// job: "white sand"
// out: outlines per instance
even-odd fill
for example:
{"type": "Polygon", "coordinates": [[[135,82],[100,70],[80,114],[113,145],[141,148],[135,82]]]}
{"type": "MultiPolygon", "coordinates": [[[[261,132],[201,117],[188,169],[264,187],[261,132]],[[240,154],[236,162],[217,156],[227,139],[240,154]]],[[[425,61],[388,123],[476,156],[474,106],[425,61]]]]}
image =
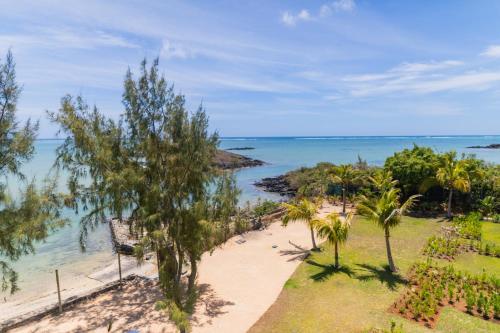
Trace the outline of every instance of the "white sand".
{"type": "MultiPolygon", "coordinates": [[[[274,302],[278,296],[285,282],[304,258],[311,246],[310,232],[303,223],[292,223],[285,228],[279,223],[273,223],[267,230],[255,231],[231,238],[224,246],[215,250],[212,254],[204,254],[200,263],[198,283],[202,292],[192,323],[194,332],[246,332],[274,302]]],[[[158,289],[152,286],[141,286],[127,285],[123,292],[113,291],[81,304],[59,316],[49,316],[38,322],[15,330],[15,332],[106,332],[110,317],[114,320],[112,332],[120,332],[127,329],[140,329],[140,332],[176,332],[172,324],[168,323],[163,314],[153,310],[155,301],[159,296],[158,289]]],[[[325,215],[334,210],[339,211],[338,207],[326,205],[321,210],[320,215],[325,215]]]]}

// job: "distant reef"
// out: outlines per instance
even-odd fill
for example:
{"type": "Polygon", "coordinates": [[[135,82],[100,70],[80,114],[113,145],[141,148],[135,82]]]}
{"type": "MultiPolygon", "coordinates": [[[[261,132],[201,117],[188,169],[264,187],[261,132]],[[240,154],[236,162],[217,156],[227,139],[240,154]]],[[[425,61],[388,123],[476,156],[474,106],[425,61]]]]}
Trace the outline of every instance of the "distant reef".
{"type": "Polygon", "coordinates": [[[489,144],[491,145],[481,146],[480,145],[474,146],[470,146],[466,148],[473,148],[490,149],[500,149],[500,144],[489,144]]]}
{"type": "Polygon", "coordinates": [[[234,147],[230,148],[225,149],[227,150],[253,150],[256,148],[252,147],[234,147]]]}
{"type": "Polygon", "coordinates": [[[260,166],[266,163],[260,160],[254,159],[238,154],[222,150],[218,150],[216,154],[214,163],[218,167],[225,170],[260,166]]]}

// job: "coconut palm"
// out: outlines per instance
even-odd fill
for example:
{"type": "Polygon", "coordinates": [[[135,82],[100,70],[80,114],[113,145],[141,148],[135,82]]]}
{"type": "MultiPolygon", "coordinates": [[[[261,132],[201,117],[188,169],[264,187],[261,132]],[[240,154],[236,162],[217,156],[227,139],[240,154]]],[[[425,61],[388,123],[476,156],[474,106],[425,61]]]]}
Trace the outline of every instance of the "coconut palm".
{"type": "Polygon", "coordinates": [[[332,178],[331,178],[333,182],[341,185],[342,189],[342,197],[343,203],[342,214],[345,215],[346,211],[346,196],[350,186],[357,182],[360,178],[359,173],[353,166],[349,164],[337,166],[332,169],[332,178]]]}
{"type": "Polygon", "coordinates": [[[453,192],[455,190],[462,192],[470,192],[470,181],[466,166],[466,161],[456,159],[456,152],[452,151],[443,155],[440,166],[436,173],[436,179],[441,186],[449,191],[447,209],[447,215],[450,219],[452,215],[451,209],[453,192]]]}
{"type": "Polygon", "coordinates": [[[341,217],[336,213],[331,213],[323,219],[319,219],[315,220],[314,224],[317,231],[318,235],[326,239],[326,241],[335,246],[334,247],[335,268],[339,268],[339,262],[338,249],[339,245],[345,243],[348,237],[348,233],[350,228],[353,215],[352,213],[348,214],[345,219],[341,217]]]}
{"type": "Polygon", "coordinates": [[[360,196],[357,208],[358,213],[379,225],[384,230],[388,263],[391,271],[396,273],[397,269],[393,260],[390,242],[390,230],[398,225],[401,221],[401,217],[415,202],[420,195],[414,195],[409,198],[401,205],[399,201],[400,193],[399,189],[393,187],[370,198],[364,196],[360,196]]]}
{"type": "Polygon", "coordinates": [[[398,181],[393,179],[391,171],[386,171],[388,170],[381,169],[376,172],[373,176],[369,176],[368,179],[377,191],[382,192],[392,188],[396,186],[398,182],[398,181]]]}
{"type": "Polygon", "coordinates": [[[314,232],[314,223],[317,210],[316,205],[312,202],[306,199],[301,199],[298,203],[294,204],[288,203],[282,203],[282,207],[286,210],[285,214],[282,219],[282,223],[286,226],[290,222],[299,221],[303,221],[309,226],[311,234],[313,249],[317,249],[314,232]]]}

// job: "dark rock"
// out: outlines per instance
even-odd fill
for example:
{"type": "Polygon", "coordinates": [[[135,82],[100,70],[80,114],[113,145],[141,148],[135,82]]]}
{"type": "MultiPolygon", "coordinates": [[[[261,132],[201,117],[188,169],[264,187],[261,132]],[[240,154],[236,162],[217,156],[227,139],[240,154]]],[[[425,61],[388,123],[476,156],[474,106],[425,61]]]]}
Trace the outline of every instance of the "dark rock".
{"type": "Polygon", "coordinates": [[[225,170],[230,169],[235,169],[247,167],[253,167],[260,166],[266,164],[260,160],[254,159],[241,155],[226,151],[222,150],[218,150],[216,154],[215,161],[215,165],[220,168],[225,170]]]}
{"type": "Polygon", "coordinates": [[[260,181],[254,183],[255,186],[261,188],[265,191],[274,193],[278,193],[282,196],[287,196],[291,197],[295,195],[297,191],[297,189],[290,186],[289,182],[284,175],[279,175],[281,176],[264,178],[260,181]]]}
{"type": "Polygon", "coordinates": [[[470,146],[466,148],[473,148],[490,149],[500,149],[500,144],[489,144],[491,145],[481,146],[480,145],[474,146],[470,146]]]}
{"type": "Polygon", "coordinates": [[[230,148],[225,149],[227,150],[253,150],[256,148],[252,147],[234,147],[230,148]]]}

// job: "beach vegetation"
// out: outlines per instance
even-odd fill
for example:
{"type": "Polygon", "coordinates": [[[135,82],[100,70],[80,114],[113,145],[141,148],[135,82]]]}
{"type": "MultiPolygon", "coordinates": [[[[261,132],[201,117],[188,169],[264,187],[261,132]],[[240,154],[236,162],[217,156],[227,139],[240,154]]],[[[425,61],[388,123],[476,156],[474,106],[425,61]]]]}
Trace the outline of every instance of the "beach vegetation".
{"type": "Polygon", "coordinates": [[[139,261],[143,260],[145,253],[155,253],[158,266],[160,286],[165,296],[164,308],[176,322],[181,331],[187,331],[184,318],[193,311],[197,294],[196,279],[201,255],[226,239],[230,217],[236,210],[238,191],[233,177],[214,168],[213,162],[219,140],[217,133],[210,133],[208,129],[208,118],[201,104],[193,113],[187,109],[184,96],[175,92],[173,87],[159,71],[157,58],[149,67],[146,60],[141,63],[139,77],[135,77],[131,70],[126,72],[122,100],[124,111],[118,120],[108,118],[95,107],[90,107],[81,96],[63,96],[59,110],[50,114],[51,119],[60,126],[62,133],[67,137],[58,150],[56,165],[69,174],[69,206],[77,211],[82,210],[85,214],[81,221],[81,242],[84,247],[89,231],[112,214],[121,219],[125,216],[133,222],[133,228],[140,233],[140,242],[134,250],[139,261]]]}
{"type": "Polygon", "coordinates": [[[406,213],[414,204],[419,196],[420,195],[415,195],[411,196],[402,203],[400,203],[400,190],[395,187],[385,187],[381,192],[369,197],[362,195],[359,198],[357,206],[357,212],[368,219],[375,223],[384,230],[387,258],[390,270],[393,272],[397,271],[393,258],[390,243],[390,231],[400,224],[402,215],[406,213]]]}
{"type": "Polygon", "coordinates": [[[331,244],[334,249],[335,269],[339,269],[339,246],[347,241],[348,235],[352,219],[354,214],[350,213],[343,217],[336,213],[332,213],[323,218],[319,218],[314,221],[315,228],[317,231],[318,236],[322,237],[327,242],[331,244]]]}
{"type": "Polygon", "coordinates": [[[313,248],[311,249],[316,250],[317,246],[315,238],[315,228],[317,208],[316,204],[309,200],[304,198],[305,199],[301,199],[294,203],[282,203],[285,213],[282,218],[282,222],[284,226],[291,222],[301,221],[307,224],[310,230],[312,244],[313,248]]]}
{"type": "Polygon", "coordinates": [[[33,158],[34,150],[34,143],[40,124],[29,119],[22,124],[18,119],[17,114],[18,110],[17,105],[22,89],[16,78],[16,66],[12,53],[8,51],[4,61],[0,61],[0,287],[1,291],[9,290],[11,294],[18,290],[18,274],[12,267],[12,263],[18,260],[21,256],[35,253],[35,244],[47,238],[53,230],[65,224],[66,220],[60,217],[60,211],[63,205],[63,197],[57,193],[56,177],[47,177],[41,186],[33,179],[29,179],[22,173],[22,166],[33,158]],[[9,178],[18,182],[20,187],[12,191],[7,188],[7,182],[9,178]]]}

